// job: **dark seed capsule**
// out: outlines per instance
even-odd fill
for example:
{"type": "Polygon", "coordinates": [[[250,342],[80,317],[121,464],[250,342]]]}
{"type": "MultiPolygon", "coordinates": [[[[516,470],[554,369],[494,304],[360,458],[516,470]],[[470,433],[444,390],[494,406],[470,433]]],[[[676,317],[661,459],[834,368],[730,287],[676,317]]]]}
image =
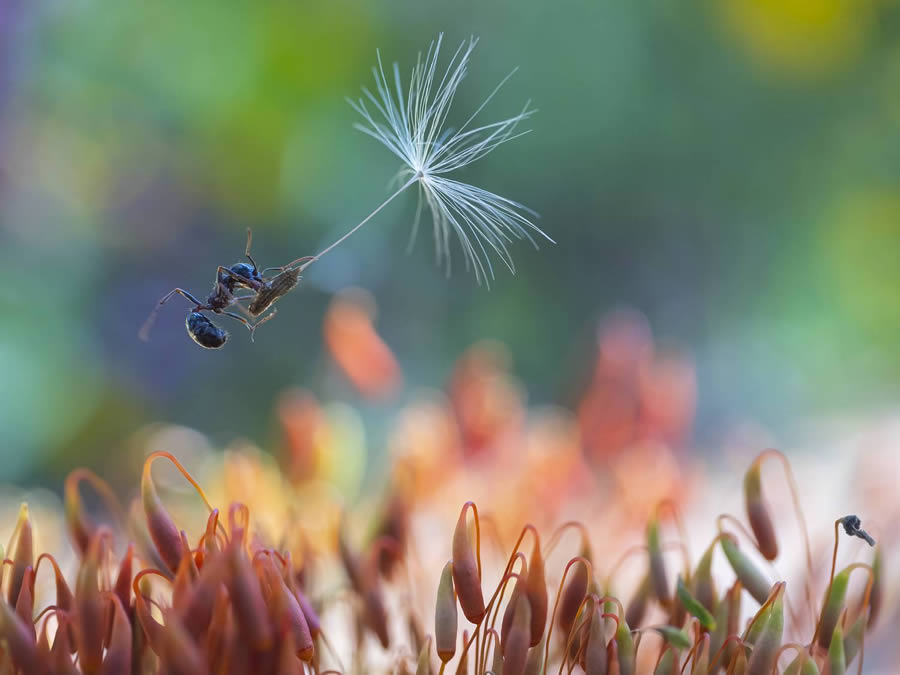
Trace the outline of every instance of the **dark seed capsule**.
{"type": "Polygon", "coordinates": [[[299,282],[300,276],[300,267],[286,270],[278,274],[269,281],[258,291],[256,296],[248,307],[248,311],[254,316],[259,316],[264,312],[279,298],[288,293],[296,287],[299,282]]]}
{"type": "Polygon", "coordinates": [[[186,319],[186,327],[188,333],[195,343],[207,349],[217,349],[222,347],[226,342],[228,338],[228,333],[214,324],[204,315],[199,312],[191,312],[186,319]]]}

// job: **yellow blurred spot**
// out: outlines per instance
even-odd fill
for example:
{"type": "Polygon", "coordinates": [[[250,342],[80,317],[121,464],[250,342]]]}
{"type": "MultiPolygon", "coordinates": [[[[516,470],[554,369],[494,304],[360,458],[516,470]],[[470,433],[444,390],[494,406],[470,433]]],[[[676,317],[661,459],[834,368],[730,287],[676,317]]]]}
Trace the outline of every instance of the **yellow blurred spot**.
{"type": "Polygon", "coordinates": [[[856,58],[864,44],[873,20],[874,0],[727,0],[714,3],[721,13],[724,23],[755,63],[781,76],[803,78],[817,76],[835,71],[856,58]]]}

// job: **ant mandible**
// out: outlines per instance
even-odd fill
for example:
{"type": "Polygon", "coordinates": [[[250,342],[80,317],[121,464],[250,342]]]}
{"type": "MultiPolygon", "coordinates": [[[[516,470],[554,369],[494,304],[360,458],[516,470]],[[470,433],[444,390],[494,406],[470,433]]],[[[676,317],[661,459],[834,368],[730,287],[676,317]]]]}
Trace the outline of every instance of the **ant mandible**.
{"type": "Polygon", "coordinates": [[[244,324],[249,329],[252,342],[255,329],[275,316],[277,310],[273,309],[269,314],[253,323],[234,313],[225,309],[234,304],[253,318],[261,316],[275,301],[295,288],[299,282],[300,274],[306,265],[317,258],[313,256],[299,258],[284,266],[268,268],[260,271],[250,252],[252,241],[252,232],[248,227],[245,254],[251,263],[236,263],[230,267],[217,266],[216,281],[210,294],[204,303],[183,289],[177,287],[162,297],[139,331],[139,337],[146,342],[157,315],[165,303],[177,293],[195,305],[186,318],[186,328],[189,335],[199,346],[208,349],[218,349],[225,345],[229,334],[210,320],[203,312],[208,311],[230,317],[244,324]],[[237,296],[234,291],[239,288],[253,291],[250,295],[237,296]],[[269,270],[279,270],[278,274],[270,278],[262,276],[269,270]],[[246,310],[238,301],[247,299],[252,300],[246,310]]]}

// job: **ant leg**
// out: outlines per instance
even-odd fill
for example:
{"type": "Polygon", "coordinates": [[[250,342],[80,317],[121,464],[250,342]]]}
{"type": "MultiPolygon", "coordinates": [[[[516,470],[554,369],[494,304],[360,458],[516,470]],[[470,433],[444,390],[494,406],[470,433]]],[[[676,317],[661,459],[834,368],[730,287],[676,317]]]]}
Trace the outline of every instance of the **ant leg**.
{"type": "Polygon", "coordinates": [[[251,341],[255,341],[253,339],[254,331],[260,326],[273,318],[277,313],[277,309],[272,309],[267,315],[260,319],[254,324],[251,330],[251,341]]]}
{"type": "Polygon", "coordinates": [[[221,312],[223,315],[228,316],[244,324],[250,332],[251,338],[251,342],[254,341],[254,333],[255,329],[273,317],[277,310],[273,310],[269,315],[254,324],[252,324],[242,317],[232,312],[221,312]]]}
{"type": "Polygon", "coordinates": [[[287,264],[282,266],[265,268],[261,273],[264,273],[270,270],[276,270],[283,271],[292,267],[297,264],[302,263],[307,263],[311,262],[316,259],[316,256],[305,256],[296,259],[287,264]]]}
{"type": "Polygon", "coordinates": [[[237,308],[247,319],[251,320],[255,318],[249,311],[246,307],[239,302],[241,300],[251,300],[255,299],[256,295],[248,295],[244,296],[234,297],[234,304],[237,308]]]}
{"type": "Polygon", "coordinates": [[[247,230],[247,241],[245,249],[245,255],[250,261],[253,265],[254,269],[258,271],[258,266],[254,259],[251,257],[250,253],[252,242],[252,229],[248,227],[247,230]]]}
{"type": "Polygon", "coordinates": [[[176,288],[171,291],[161,298],[140,329],[138,334],[140,339],[146,342],[149,338],[149,332],[155,321],[157,314],[168,300],[176,294],[180,294],[198,307],[200,308],[205,306],[194,296],[181,288],[176,288]]]}

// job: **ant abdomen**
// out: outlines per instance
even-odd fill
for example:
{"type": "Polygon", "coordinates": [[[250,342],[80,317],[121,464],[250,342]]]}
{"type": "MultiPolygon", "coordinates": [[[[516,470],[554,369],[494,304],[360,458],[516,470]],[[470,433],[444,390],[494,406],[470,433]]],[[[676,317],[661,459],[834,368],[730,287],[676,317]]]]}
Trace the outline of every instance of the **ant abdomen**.
{"type": "Polygon", "coordinates": [[[194,311],[189,314],[186,320],[186,325],[187,331],[191,338],[199,345],[207,349],[217,349],[223,347],[228,338],[228,333],[223,329],[217,326],[208,318],[200,312],[194,311]]]}

